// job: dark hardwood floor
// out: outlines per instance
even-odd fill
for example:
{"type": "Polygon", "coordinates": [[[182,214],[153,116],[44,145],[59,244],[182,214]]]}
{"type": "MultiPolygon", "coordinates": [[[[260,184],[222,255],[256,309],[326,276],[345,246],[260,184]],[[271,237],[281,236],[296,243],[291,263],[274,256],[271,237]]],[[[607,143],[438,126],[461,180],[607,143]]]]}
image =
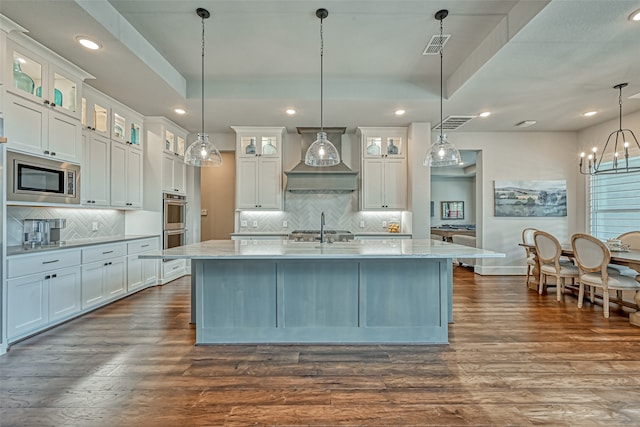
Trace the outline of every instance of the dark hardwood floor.
{"type": "Polygon", "coordinates": [[[640,328],[629,325],[627,315],[613,307],[610,319],[603,319],[602,307],[588,304],[578,310],[574,295],[564,295],[564,301],[556,302],[555,288],[543,296],[524,287],[524,277],[477,276],[463,268],[455,267],[454,324],[450,326],[450,346],[384,346],[272,345],[194,346],[194,329],[189,323],[189,280],[181,279],[163,287],[155,287],[12,346],[9,353],[0,358],[0,426],[154,426],[237,425],[478,425],[486,426],[567,425],[640,425],[640,328]]]}

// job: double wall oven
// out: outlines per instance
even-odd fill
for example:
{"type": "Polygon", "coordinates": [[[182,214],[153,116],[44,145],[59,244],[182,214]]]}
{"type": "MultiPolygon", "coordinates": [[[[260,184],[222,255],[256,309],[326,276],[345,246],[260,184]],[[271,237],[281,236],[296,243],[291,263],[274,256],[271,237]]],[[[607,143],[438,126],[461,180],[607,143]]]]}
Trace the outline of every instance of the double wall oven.
{"type": "Polygon", "coordinates": [[[186,242],[186,214],[187,202],[185,196],[165,193],[163,197],[163,221],[164,225],[163,242],[164,249],[168,249],[184,245],[186,242]]]}

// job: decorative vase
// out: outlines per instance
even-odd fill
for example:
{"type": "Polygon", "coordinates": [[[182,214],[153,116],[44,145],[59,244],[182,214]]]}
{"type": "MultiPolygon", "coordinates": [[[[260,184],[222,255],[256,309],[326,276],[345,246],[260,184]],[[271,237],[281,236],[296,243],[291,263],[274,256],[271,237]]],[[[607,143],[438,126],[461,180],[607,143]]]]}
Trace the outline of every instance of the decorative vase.
{"type": "Polygon", "coordinates": [[[246,148],[245,151],[246,154],[255,154],[256,152],[255,138],[251,138],[250,143],[246,148]]]}
{"type": "Polygon", "coordinates": [[[34,82],[32,78],[21,70],[20,63],[16,60],[14,60],[13,73],[13,78],[15,87],[28,93],[33,94],[34,92],[34,82]]]}

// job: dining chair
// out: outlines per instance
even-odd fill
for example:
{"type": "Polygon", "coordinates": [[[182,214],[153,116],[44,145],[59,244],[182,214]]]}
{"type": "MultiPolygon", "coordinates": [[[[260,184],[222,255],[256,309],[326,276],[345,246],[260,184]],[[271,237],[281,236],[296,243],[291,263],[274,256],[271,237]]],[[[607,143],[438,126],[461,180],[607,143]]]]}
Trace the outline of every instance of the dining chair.
{"type": "MultiPolygon", "coordinates": [[[[532,247],[524,246],[526,254],[527,271],[526,276],[526,280],[525,285],[528,286],[531,277],[533,277],[533,273],[536,266],[536,256],[535,251],[532,247]]],[[[535,246],[533,235],[537,229],[533,228],[524,228],[522,231],[522,243],[525,245],[535,246]]]]}
{"type": "Polygon", "coordinates": [[[560,261],[562,251],[560,243],[552,234],[539,230],[534,232],[534,239],[538,261],[540,265],[540,273],[539,294],[542,294],[544,288],[547,284],[547,277],[552,276],[556,278],[557,300],[561,301],[562,294],[564,291],[565,281],[568,277],[573,281],[579,277],[579,269],[571,263],[563,262],[560,261]]]}
{"type": "Polygon", "coordinates": [[[583,303],[584,293],[585,286],[591,286],[592,290],[591,295],[591,301],[594,302],[594,297],[593,288],[602,288],[603,296],[604,317],[609,319],[609,290],[623,291],[626,290],[640,290],[640,283],[633,278],[625,275],[610,274],[609,264],[611,256],[609,249],[602,241],[590,235],[578,233],[573,235],[571,239],[574,255],[580,273],[579,278],[579,286],[578,307],[581,308],[583,303]]]}
{"type": "MultiPolygon", "coordinates": [[[[627,246],[633,250],[640,250],[640,231],[631,231],[619,235],[616,239],[621,241],[622,245],[627,246]]],[[[608,265],[609,273],[619,274],[634,277],[639,274],[635,270],[625,266],[613,264],[608,265]]],[[[620,294],[620,291],[617,293],[620,294]]]]}

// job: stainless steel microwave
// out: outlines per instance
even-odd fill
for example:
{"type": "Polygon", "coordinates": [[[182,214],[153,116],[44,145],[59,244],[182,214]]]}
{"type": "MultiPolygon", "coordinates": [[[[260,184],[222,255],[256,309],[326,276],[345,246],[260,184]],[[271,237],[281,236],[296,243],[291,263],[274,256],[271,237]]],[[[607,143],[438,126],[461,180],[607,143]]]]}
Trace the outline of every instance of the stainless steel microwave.
{"type": "Polygon", "coordinates": [[[7,151],[7,178],[11,184],[7,189],[7,200],[24,202],[45,203],[80,204],[80,166],[76,164],[32,156],[25,154],[7,151]]]}

